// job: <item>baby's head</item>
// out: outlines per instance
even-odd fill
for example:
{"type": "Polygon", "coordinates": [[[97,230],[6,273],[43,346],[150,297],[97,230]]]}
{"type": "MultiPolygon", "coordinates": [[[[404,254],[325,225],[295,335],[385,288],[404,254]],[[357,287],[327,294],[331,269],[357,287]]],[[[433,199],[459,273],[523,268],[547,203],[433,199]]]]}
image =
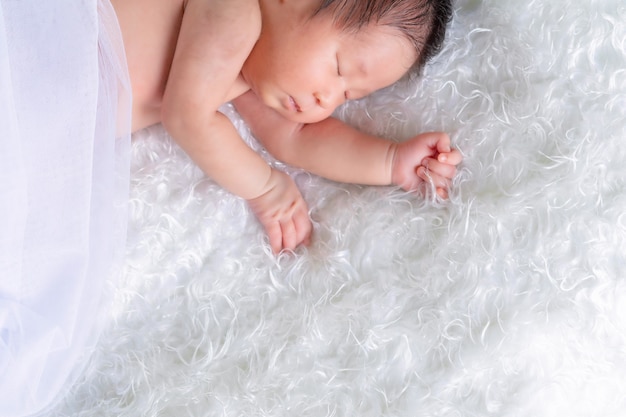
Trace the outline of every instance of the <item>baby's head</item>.
{"type": "Polygon", "coordinates": [[[329,13],[338,27],[345,31],[356,32],[372,23],[387,26],[396,29],[409,40],[415,49],[417,56],[413,69],[419,70],[433,57],[440,51],[445,36],[446,28],[452,16],[452,0],[322,0],[314,15],[329,13]]]}
{"type": "Polygon", "coordinates": [[[440,49],[451,14],[451,0],[261,0],[263,25],[260,37],[242,68],[242,75],[250,87],[265,104],[291,120],[304,123],[312,123],[330,116],[337,106],[350,99],[357,99],[390,85],[406,75],[420,69],[440,49]]]}

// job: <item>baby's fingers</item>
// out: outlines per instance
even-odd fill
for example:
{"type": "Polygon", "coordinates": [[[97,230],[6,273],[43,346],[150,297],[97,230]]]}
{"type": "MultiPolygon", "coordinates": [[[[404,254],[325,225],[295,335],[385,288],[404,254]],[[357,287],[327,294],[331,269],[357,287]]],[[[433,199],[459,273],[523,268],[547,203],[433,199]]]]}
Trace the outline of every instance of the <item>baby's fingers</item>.
{"type": "Polygon", "coordinates": [[[273,221],[268,224],[264,224],[264,227],[268,236],[271,249],[273,253],[277,254],[281,251],[283,243],[283,235],[280,223],[273,221]]]}
{"type": "Polygon", "coordinates": [[[459,164],[462,160],[462,156],[460,152],[456,149],[453,149],[448,152],[442,152],[436,157],[439,162],[455,166],[459,164]]]}
{"type": "Polygon", "coordinates": [[[294,250],[297,245],[297,236],[295,224],[291,218],[290,218],[280,222],[280,225],[282,233],[282,245],[283,249],[290,250],[294,250]]]}
{"type": "Polygon", "coordinates": [[[447,153],[451,151],[450,142],[450,136],[443,132],[436,132],[437,134],[437,139],[436,148],[439,153],[447,153]]]}
{"type": "Polygon", "coordinates": [[[312,227],[311,222],[305,208],[294,211],[293,216],[288,216],[278,221],[274,221],[265,226],[269,239],[272,250],[276,255],[282,250],[295,250],[298,245],[303,244],[308,245],[310,238],[312,227]]]}
{"type": "Polygon", "coordinates": [[[308,245],[312,228],[310,220],[306,212],[302,213],[296,212],[293,217],[281,223],[283,248],[289,250],[294,250],[298,245],[303,244],[308,245]]]}
{"type": "Polygon", "coordinates": [[[312,231],[312,224],[307,211],[305,207],[302,210],[295,213],[294,216],[294,222],[296,230],[296,235],[297,241],[296,245],[303,244],[306,246],[310,243],[310,239],[312,231]]]}
{"type": "Polygon", "coordinates": [[[416,171],[417,176],[422,179],[425,183],[429,184],[435,187],[437,193],[441,198],[446,199],[448,196],[447,188],[448,189],[450,185],[449,179],[429,170],[423,166],[419,166],[416,171]]]}
{"type": "Polygon", "coordinates": [[[456,173],[456,166],[451,164],[441,162],[436,159],[432,158],[425,158],[422,162],[422,166],[426,168],[429,173],[434,174],[449,179],[453,178],[456,173]]]}
{"type": "Polygon", "coordinates": [[[420,165],[416,172],[418,176],[425,182],[433,185],[437,188],[448,188],[450,184],[449,179],[438,174],[420,165]]]}

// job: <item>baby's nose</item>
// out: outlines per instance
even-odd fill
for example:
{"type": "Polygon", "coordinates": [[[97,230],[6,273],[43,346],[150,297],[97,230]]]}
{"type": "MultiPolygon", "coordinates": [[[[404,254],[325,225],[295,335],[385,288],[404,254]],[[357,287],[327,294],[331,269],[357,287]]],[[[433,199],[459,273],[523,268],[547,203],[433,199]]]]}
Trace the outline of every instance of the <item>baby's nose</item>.
{"type": "Polygon", "coordinates": [[[345,94],[337,88],[329,88],[322,90],[320,90],[314,94],[317,105],[325,109],[334,109],[340,105],[345,101],[345,94]]]}

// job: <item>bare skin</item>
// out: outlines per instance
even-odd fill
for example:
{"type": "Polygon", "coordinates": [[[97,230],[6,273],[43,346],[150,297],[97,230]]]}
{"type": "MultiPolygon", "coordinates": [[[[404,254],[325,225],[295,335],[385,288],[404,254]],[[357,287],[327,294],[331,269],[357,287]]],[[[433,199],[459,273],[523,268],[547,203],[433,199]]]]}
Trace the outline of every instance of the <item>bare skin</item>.
{"type": "Polygon", "coordinates": [[[365,96],[398,80],[417,57],[409,43],[389,27],[369,26],[356,34],[346,34],[334,27],[330,16],[310,17],[320,0],[112,0],[122,30],[133,92],[133,131],[160,122],[205,173],[225,188],[246,200],[267,232],[274,253],[310,241],[311,225],[306,204],[290,177],[271,167],[244,143],[229,120],[216,109],[231,100],[260,141],[280,160],[336,181],[376,185],[397,184],[407,190],[416,190],[425,181],[434,183],[441,197],[447,197],[447,190],[461,160],[460,152],[450,148],[450,138],[444,133],[422,134],[400,144],[362,133],[330,117],[335,108],[346,100],[365,96]]]}
{"type": "Polygon", "coordinates": [[[143,128],[160,122],[160,114],[163,95],[175,49],[182,20],[184,0],[112,0],[111,2],[116,12],[122,32],[133,93],[132,126],[133,131],[137,131],[143,128]]]}

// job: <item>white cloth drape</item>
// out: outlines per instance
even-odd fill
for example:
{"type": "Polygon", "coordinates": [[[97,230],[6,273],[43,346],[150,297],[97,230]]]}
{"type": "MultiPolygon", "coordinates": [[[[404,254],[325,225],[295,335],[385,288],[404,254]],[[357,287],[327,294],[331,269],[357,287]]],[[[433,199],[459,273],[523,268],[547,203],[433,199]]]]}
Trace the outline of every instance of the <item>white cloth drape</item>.
{"type": "Polygon", "coordinates": [[[120,273],[125,241],[130,139],[130,91],[122,41],[114,11],[107,0],[0,0],[0,416],[14,417],[36,413],[50,404],[71,384],[95,341],[106,310],[106,283],[120,273]]]}

